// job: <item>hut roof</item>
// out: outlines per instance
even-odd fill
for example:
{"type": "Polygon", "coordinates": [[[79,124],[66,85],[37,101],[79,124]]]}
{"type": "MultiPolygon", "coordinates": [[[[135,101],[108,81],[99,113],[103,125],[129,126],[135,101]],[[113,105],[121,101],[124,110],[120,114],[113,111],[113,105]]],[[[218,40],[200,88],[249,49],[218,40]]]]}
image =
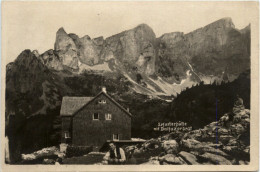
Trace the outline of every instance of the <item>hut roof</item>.
{"type": "Polygon", "coordinates": [[[61,116],[70,116],[72,115],[85,105],[91,100],[95,97],[63,97],[62,102],[60,113],[61,116]]]}
{"type": "Polygon", "coordinates": [[[106,96],[113,102],[121,109],[127,114],[131,117],[132,117],[132,114],[117,102],[105,92],[102,91],[100,94],[102,94],[102,93],[106,96]]]}
{"type": "Polygon", "coordinates": [[[77,112],[82,109],[82,108],[88,104],[100,95],[103,94],[109,99],[113,102],[128,115],[131,117],[132,117],[132,114],[122,106],[118,103],[112,98],[104,91],[102,91],[94,97],[63,97],[62,102],[60,114],[62,116],[72,116],[77,112]]]}

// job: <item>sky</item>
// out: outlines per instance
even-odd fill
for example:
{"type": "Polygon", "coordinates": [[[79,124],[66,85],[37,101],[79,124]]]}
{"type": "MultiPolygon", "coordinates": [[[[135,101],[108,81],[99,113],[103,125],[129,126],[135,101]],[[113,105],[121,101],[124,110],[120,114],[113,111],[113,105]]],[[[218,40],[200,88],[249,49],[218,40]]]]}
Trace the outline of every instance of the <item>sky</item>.
{"type": "Polygon", "coordinates": [[[132,28],[142,23],[148,24],[153,30],[157,37],[165,33],[180,31],[181,32],[187,33],[225,17],[231,17],[236,28],[241,29],[245,27],[254,20],[257,13],[253,13],[257,7],[256,3],[248,2],[119,2],[43,2],[2,2],[2,56],[5,60],[6,64],[15,60],[18,55],[25,49],[38,50],[40,54],[50,49],[54,48],[56,33],[59,28],[63,27],[67,33],[74,33],[81,37],[88,34],[91,38],[102,36],[105,38],[110,36],[132,28]]]}

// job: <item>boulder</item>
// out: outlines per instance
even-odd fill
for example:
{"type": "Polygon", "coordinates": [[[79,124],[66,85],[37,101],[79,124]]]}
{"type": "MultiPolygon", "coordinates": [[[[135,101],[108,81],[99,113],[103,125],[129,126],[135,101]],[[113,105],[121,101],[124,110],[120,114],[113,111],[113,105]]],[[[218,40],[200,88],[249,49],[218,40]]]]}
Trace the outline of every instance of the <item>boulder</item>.
{"type": "MultiPolygon", "coordinates": [[[[222,144],[226,144],[232,139],[233,139],[235,138],[231,135],[222,135],[218,136],[218,141],[224,143],[222,144]]],[[[215,138],[215,140],[216,140],[216,139],[215,138]]]]}
{"type": "Polygon", "coordinates": [[[237,139],[230,139],[228,143],[227,142],[227,146],[237,146],[238,144],[238,143],[237,139]]]}
{"type": "Polygon", "coordinates": [[[162,146],[164,150],[167,154],[177,154],[179,150],[179,147],[178,143],[174,140],[167,140],[163,142],[163,146],[162,146]]]}
{"type": "Polygon", "coordinates": [[[34,152],[30,154],[22,154],[22,160],[31,160],[41,158],[50,157],[54,156],[52,157],[57,157],[56,154],[56,152],[60,151],[54,146],[52,147],[44,148],[38,151],[34,152]]]}
{"type": "Polygon", "coordinates": [[[245,109],[244,105],[243,104],[243,100],[239,97],[237,95],[237,100],[235,101],[233,109],[233,113],[236,114],[240,112],[245,109]]]}
{"type": "Polygon", "coordinates": [[[60,153],[58,149],[54,146],[52,147],[44,148],[38,151],[34,152],[30,154],[22,154],[22,159],[21,163],[26,164],[41,164],[39,163],[48,164],[54,164],[55,162],[54,160],[58,158],[59,156],[58,154],[60,153]]]}
{"type": "Polygon", "coordinates": [[[183,165],[187,165],[187,162],[182,159],[184,158],[180,157],[176,157],[175,163],[176,162],[178,164],[183,165]]]}
{"type": "Polygon", "coordinates": [[[215,143],[208,142],[207,145],[214,148],[219,149],[223,148],[223,144],[221,142],[215,143]]]}
{"type": "Polygon", "coordinates": [[[241,146],[224,146],[223,149],[223,151],[230,155],[230,157],[232,157],[238,159],[243,159],[247,158],[249,154],[244,152],[243,151],[240,147],[241,146]]]}
{"type": "Polygon", "coordinates": [[[36,155],[34,154],[22,154],[21,157],[22,155],[22,160],[32,160],[36,159],[36,155]]]}
{"type": "Polygon", "coordinates": [[[142,165],[160,165],[160,162],[157,160],[153,159],[149,159],[149,161],[141,164],[142,165]]]}
{"type": "Polygon", "coordinates": [[[245,119],[249,118],[250,112],[249,114],[248,109],[244,109],[246,110],[243,110],[238,113],[234,115],[233,120],[234,123],[238,123],[245,119]]]}
{"type": "Polygon", "coordinates": [[[202,143],[194,139],[188,139],[186,140],[182,140],[181,143],[183,147],[190,149],[196,149],[196,147],[197,147],[202,143]]]}
{"type": "Polygon", "coordinates": [[[213,164],[226,165],[232,165],[232,163],[228,160],[222,156],[206,152],[207,153],[205,153],[202,155],[200,155],[201,158],[208,161],[212,162],[213,164]]]}
{"type": "Polygon", "coordinates": [[[220,119],[219,121],[221,122],[225,122],[229,121],[229,115],[228,114],[224,114],[220,119]]]}
{"type": "Polygon", "coordinates": [[[196,156],[187,152],[183,151],[182,150],[179,154],[188,164],[195,165],[199,164],[197,161],[197,160],[196,156]]]}
{"type": "Polygon", "coordinates": [[[242,125],[243,124],[237,123],[235,124],[234,124],[230,126],[232,134],[236,136],[241,135],[241,134],[245,133],[246,130],[245,129],[242,125]]]}
{"type": "Polygon", "coordinates": [[[167,164],[172,164],[179,165],[186,164],[186,163],[183,159],[172,154],[168,154],[162,157],[159,157],[160,164],[166,163],[167,164]]]}
{"type": "Polygon", "coordinates": [[[192,151],[196,151],[201,153],[208,152],[223,156],[225,157],[229,157],[229,155],[217,148],[216,148],[209,146],[207,142],[206,143],[204,142],[200,142],[196,140],[190,139],[186,139],[188,140],[182,140],[182,146],[187,150],[192,151]]]}
{"type": "Polygon", "coordinates": [[[44,159],[43,162],[43,164],[55,164],[55,160],[51,159],[44,159]]]}
{"type": "Polygon", "coordinates": [[[205,146],[200,149],[204,152],[208,152],[213,154],[220,155],[224,157],[229,158],[230,156],[221,150],[217,148],[213,148],[209,146],[205,146]]]}
{"type": "Polygon", "coordinates": [[[219,135],[226,135],[230,134],[230,131],[228,129],[221,127],[219,127],[217,133],[219,135]]]}

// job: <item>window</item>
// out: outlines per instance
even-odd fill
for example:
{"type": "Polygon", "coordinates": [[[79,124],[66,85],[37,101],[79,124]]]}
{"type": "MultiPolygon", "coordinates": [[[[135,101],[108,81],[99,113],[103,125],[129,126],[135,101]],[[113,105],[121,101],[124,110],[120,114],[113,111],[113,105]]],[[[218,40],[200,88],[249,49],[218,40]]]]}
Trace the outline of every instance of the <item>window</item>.
{"type": "Polygon", "coordinates": [[[99,104],[106,104],[106,100],[99,100],[99,104]]]}
{"type": "Polygon", "coordinates": [[[71,138],[70,133],[67,131],[65,131],[65,138],[71,138]]]}
{"type": "Polygon", "coordinates": [[[119,134],[113,134],[113,140],[119,140],[119,134]]]}
{"type": "Polygon", "coordinates": [[[112,114],[108,113],[105,114],[105,119],[107,120],[111,120],[112,118],[112,114]]]}
{"type": "Polygon", "coordinates": [[[93,116],[93,120],[99,120],[99,114],[98,113],[94,113],[93,116]]]}

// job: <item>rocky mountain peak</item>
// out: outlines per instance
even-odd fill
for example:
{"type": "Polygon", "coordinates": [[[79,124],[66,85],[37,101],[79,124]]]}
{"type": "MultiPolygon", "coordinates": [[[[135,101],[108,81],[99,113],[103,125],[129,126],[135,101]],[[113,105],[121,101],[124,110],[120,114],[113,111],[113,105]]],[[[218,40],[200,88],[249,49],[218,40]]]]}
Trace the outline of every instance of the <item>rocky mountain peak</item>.
{"type": "Polygon", "coordinates": [[[65,31],[63,27],[59,29],[56,34],[56,38],[55,47],[54,46],[55,50],[61,50],[74,49],[76,48],[75,44],[73,40],[65,31]]]}
{"type": "Polygon", "coordinates": [[[91,37],[88,35],[83,36],[81,39],[86,40],[91,40],[91,37]]]}
{"type": "MultiPolygon", "coordinates": [[[[223,79],[223,70],[228,78],[235,78],[249,66],[250,46],[250,25],[241,30],[236,29],[231,18],[223,18],[189,33],[185,34],[182,32],[174,32],[166,33],[157,38],[152,28],[148,25],[144,23],[138,25],[132,29],[116,34],[105,39],[101,36],[93,39],[87,35],[81,38],[77,35],[73,33],[67,34],[63,27],[57,31],[55,45],[53,52],[49,51],[42,54],[39,59],[44,61],[43,63],[49,68],[57,70],[70,69],[74,72],[81,72],[80,68],[99,65],[108,64],[111,71],[127,75],[133,83],[137,82],[137,76],[142,76],[142,82],[147,83],[152,86],[159,84],[160,90],[168,90],[161,93],[169,94],[169,90],[180,90],[202,80],[206,83],[211,83],[219,78],[223,79]],[[153,82],[164,82],[172,84],[177,84],[179,88],[175,88],[175,85],[171,85],[171,89],[163,87],[158,83],[153,82]],[[233,56],[238,61],[245,62],[241,68],[240,65],[229,65],[233,63],[233,56]],[[149,77],[155,75],[161,77],[162,81],[150,81],[149,77]],[[226,65],[231,66],[226,70],[226,65]]],[[[144,83],[144,89],[150,92],[154,91],[147,88],[144,83]]],[[[33,53],[38,56],[36,52],[33,53]]],[[[159,89],[155,86],[157,91],[159,89]]]]}
{"type": "Polygon", "coordinates": [[[27,49],[22,52],[20,54],[14,62],[14,64],[19,65],[17,66],[21,66],[21,64],[24,68],[28,68],[32,67],[32,65],[36,64],[37,66],[37,63],[42,63],[39,60],[31,50],[27,49]]]}
{"type": "Polygon", "coordinates": [[[136,27],[134,28],[138,29],[147,30],[153,31],[153,29],[148,25],[144,23],[140,24],[136,27]]]}
{"type": "Polygon", "coordinates": [[[103,36],[99,36],[101,37],[94,38],[93,40],[96,45],[101,46],[103,45],[104,41],[104,40],[103,36]]]}
{"type": "Polygon", "coordinates": [[[162,35],[159,39],[161,43],[165,43],[166,45],[170,45],[175,43],[183,39],[184,37],[184,33],[182,32],[172,32],[170,33],[166,33],[162,35]]]}
{"type": "MultiPolygon", "coordinates": [[[[68,69],[72,69],[80,72],[81,64],[94,67],[97,65],[108,63],[111,68],[113,67],[112,71],[126,74],[132,81],[136,82],[139,75],[143,78],[149,77],[153,75],[159,76],[168,83],[174,84],[179,84],[180,90],[188,85],[190,86],[194,83],[198,82],[202,80],[206,83],[211,83],[219,78],[223,79],[223,71],[225,71],[225,75],[235,79],[246,67],[247,69],[249,63],[244,63],[242,68],[235,65],[228,65],[233,62],[232,56],[242,60],[249,59],[250,53],[250,26],[240,30],[236,29],[231,18],[226,17],[186,34],[182,32],[174,32],[166,33],[157,38],[152,28],[148,25],[144,23],[140,24],[133,28],[111,36],[105,39],[101,36],[93,39],[87,35],[80,38],[75,34],[71,33],[67,34],[64,28],[60,28],[57,32],[54,53],[47,53],[43,56],[48,67],[58,70],[68,69]],[[225,70],[227,65],[232,66],[225,70]]],[[[170,90],[169,89],[159,87],[163,90],[170,90]]],[[[146,82],[144,78],[142,82],[146,82]]],[[[154,83],[149,84],[154,86],[154,83]]],[[[173,87],[171,90],[175,90],[173,87]]]]}
{"type": "Polygon", "coordinates": [[[139,25],[133,29],[138,33],[139,30],[139,34],[140,33],[143,35],[139,35],[144,37],[146,38],[150,38],[150,40],[154,41],[156,37],[156,36],[153,30],[149,25],[145,24],[141,24],[139,25]]]}
{"type": "Polygon", "coordinates": [[[248,25],[244,28],[239,31],[243,34],[250,32],[251,28],[251,24],[248,25]]]}
{"type": "Polygon", "coordinates": [[[209,35],[209,34],[213,36],[222,35],[226,35],[229,30],[231,29],[235,29],[235,25],[233,23],[231,18],[223,18],[219,20],[218,20],[203,27],[191,32],[185,35],[192,35],[196,34],[205,35],[209,35]]]}
{"type": "Polygon", "coordinates": [[[67,35],[67,34],[63,27],[61,27],[61,29],[60,27],[56,33],[56,35],[67,35]]]}
{"type": "Polygon", "coordinates": [[[39,53],[38,50],[33,50],[32,53],[37,57],[39,57],[39,53]]]}
{"type": "Polygon", "coordinates": [[[77,47],[73,39],[67,34],[63,28],[61,28],[57,31],[56,35],[56,39],[54,48],[61,60],[62,64],[72,69],[78,69],[77,47]]]}
{"type": "Polygon", "coordinates": [[[228,17],[224,18],[223,18],[214,22],[211,24],[209,25],[222,25],[226,27],[230,27],[235,28],[235,26],[232,20],[232,18],[228,17]]]}
{"type": "Polygon", "coordinates": [[[34,85],[35,82],[40,80],[40,78],[44,77],[45,74],[49,73],[47,68],[40,60],[40,59],[35,56],[31,51],[31,50],[27,49],[22,52],[12,64],[11,67],[9,64],[8,69],[6,75],[6,84],[10,87],[7,89],[13,89],[17,90],[22,93],[25,93],[31,89],[34,89],[31,87],[39,87],[34,85]]]}

